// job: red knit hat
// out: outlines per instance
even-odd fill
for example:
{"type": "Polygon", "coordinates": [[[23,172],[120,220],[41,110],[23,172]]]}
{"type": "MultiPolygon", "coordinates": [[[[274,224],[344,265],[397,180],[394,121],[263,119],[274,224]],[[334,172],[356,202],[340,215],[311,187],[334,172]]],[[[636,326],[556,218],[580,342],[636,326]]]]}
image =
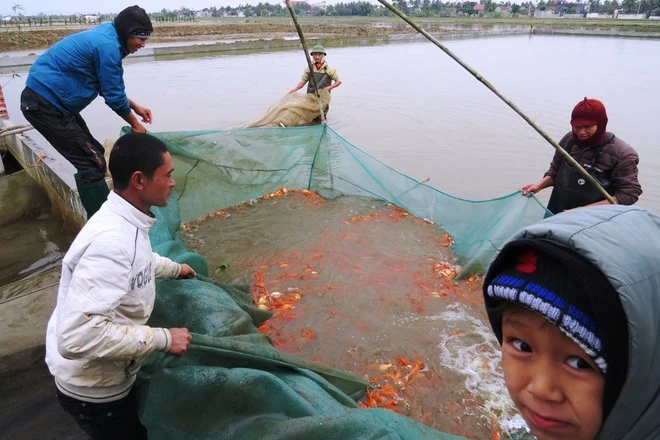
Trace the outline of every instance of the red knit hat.
{"type": "Polygon", "coordinates": [[[570,122],[572,126],[582,126],[597,125],[604,130],[605,130],[608,120],[606,109],[601,101],[594,99],[589,99],[585,97],[584,100],[580,101],[573,109],[570,122]]]}
{"type": "Polygon", "coordinates": [[[589,139],[581,140],[573,131],[573,139],[575,143],[583,147],[592,147],[600,145],[604,142],[606,135],[606,130],[608,119],[605,108],[601,101],[594,99],[589,99],[585,97],[584,100],[580,101],[573,109],[570,122],[572,127],[597,125],[597,130],[589,139]]]}

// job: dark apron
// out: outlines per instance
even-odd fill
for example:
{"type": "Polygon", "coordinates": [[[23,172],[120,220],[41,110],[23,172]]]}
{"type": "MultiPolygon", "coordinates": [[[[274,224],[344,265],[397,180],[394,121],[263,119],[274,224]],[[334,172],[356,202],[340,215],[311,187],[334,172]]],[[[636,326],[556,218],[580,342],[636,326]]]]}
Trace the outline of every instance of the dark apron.
{"type": "MultiPolygon", "coordinates": [[[[327,64],[318,72],[313,72],[314,77],[318,86],[319,90],[323,89],[331,85],[332,81],[331,77],[327,74],[327,64]]],[[[311,78],[310,76],[307,89],[307,93],[315,93],[315,89],[311,78]]]]}
{"type": "MultiPolygon", "coordinates": [[[[557,175],[554,180],[554,187],[547,208],[551,213],[556,214],[574,208],[588,205],[606,199],[597,188],[597,187],[587,180],[583,174],[563,159],[557,175]]],[[[598,162],[602,147],[600,145],[595,152],[592,160],[590,166],[583,166],[599,183],[611,196],[614,190],[612,183],[605,174],[595,170],[594,167],[598,162]]],[[[612,140],[614,136],[608,134],[603,145],[607,144],[612,140]]],[[[569,153],[573,145],[569,145],[569,153]]]]}

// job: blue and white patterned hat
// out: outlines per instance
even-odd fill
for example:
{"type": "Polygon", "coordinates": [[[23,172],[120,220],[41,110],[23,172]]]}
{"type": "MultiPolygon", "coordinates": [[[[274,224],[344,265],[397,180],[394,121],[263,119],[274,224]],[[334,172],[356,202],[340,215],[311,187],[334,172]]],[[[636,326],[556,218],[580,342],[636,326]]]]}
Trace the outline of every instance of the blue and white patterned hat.
{"type": "Polygon", "coordinates": [[[490,298],[499,299],[518,304],[541,315],[559,328],[591,357],[605,375],[607,371],[607,362],[603,354],[603,349],[599,326],[592,316],[588,303],[582,295],[570,295],[578,288],[573,281],[562,273],[556,262],[532,248],[528,248],[517,256],[517,263],[514,270],[508,270],[497,275],[491,279],[486,292],[490,298]],[[540,258],[542,265],[538,266],[540,258]]]}
{"type": "Polygon", "coordinates": [[[593,360],[605,377],[604,410],[609,411],[621,390],[627,373],[628,363],[628,337],[627,320],[617,293],[606,277],[597,267],[573,250],[546,239],[520,239],[508,243],[500,252],[490,266],[484,280],[483,291],[486,308],[493,330],[501,345],[502,341],[502,313],[507,302],[518,305],[537,313],[556,326],[584,350],[593,360]]]}

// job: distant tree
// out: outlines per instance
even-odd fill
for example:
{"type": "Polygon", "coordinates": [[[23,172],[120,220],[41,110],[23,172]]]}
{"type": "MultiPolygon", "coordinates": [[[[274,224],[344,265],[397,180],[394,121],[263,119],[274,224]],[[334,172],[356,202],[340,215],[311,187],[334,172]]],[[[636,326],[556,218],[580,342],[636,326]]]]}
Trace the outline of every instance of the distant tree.
{"type": "Polygon", "coordinates": [[[12,7],[13,15],[15,17],[21,12],[25,12],[25,8],[21,5],[17,3],[14,3],[12,7]]]}
{"type": "Polygon", "coordinates": [[[473,8],[477,3],[473,1],[469,1],[462,4],[463,5],[459,8],[461,12],[463,12],[470,16],[475,14],[476,13],[473,8]]]}
{"type": "Polygon", "coordinates": [[[521,9],[521,5],[517,4],[513,4],[511,7],[511,10],[512,14],[519,14],[521,9]]]}
{"type": "Polygon", "coordinates": [[[619,8],[619,4],[617,0],[605,0],[603,4],[600,8],[598,12],[609,14],[613,14],[614,10],[619,8]]]}
{"type": "Polygon", "coordinates": [[[641,0],[640,13],[644,13],[647,18],[652,15],[660,15],[660,0],[641,0]]]}
{"type": "Polygon", "coordinates": [[[622,8],[624,13],[633,13],[637,12],[638,7],[638,3],[637,0],[622,0],[621,4],[621,8],[622,8]]]}
{"type": "Polygon", "coordinates": [[[398,9],[404,13],[408,14],[409,10],[408,5],[406,0],[394,0],[393,2],[393,6],[394,6],[398,9]]]}

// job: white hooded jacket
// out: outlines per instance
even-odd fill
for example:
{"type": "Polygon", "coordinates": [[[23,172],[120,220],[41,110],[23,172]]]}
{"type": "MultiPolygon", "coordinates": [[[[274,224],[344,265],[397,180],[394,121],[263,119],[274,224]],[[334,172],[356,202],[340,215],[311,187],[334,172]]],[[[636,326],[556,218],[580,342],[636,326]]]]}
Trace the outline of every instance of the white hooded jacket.
{"type": "Polygon", "coordinates": [[[99,211],[87,222],[73,242],[62,263],[62,272],[56,307],[48,323],[46,342],[46,362],[59,390],[70,397],[89,402],[106,402],[120,399],[128,394],[144,357],[155,350],[168,351],[171,345],[171,336],[168,329],[145,326],[153,308],[155,297],[155,278],[177,278],[182,268],[179,264],[152,252],[148,232],[156,220],[136,208],[113,191],[99,211]]]}

